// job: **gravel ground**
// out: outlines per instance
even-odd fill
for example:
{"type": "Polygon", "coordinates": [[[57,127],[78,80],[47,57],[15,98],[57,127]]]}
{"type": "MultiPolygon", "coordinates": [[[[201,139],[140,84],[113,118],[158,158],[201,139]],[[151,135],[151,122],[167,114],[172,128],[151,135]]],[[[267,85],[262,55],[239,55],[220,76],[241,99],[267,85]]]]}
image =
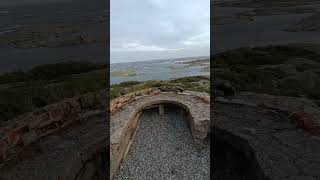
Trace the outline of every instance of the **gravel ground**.
{"type": "Polygon", "coordinates": [[[210,154],[209,145],[204,149],[198,152],[192,140],[192,136],[185,119],[180,116],[179,109],[172,108],[170,109],[165,109],[165,115],[162,120],[157,113],[157,109],[151,109],[143,112],[140,118],[140,124],[126,159],[120,168],[114,179],[118,180],[119,179],[195,179],[199,180],[204,179],[209,179],[210,160],[209,156],[210,154]]]}

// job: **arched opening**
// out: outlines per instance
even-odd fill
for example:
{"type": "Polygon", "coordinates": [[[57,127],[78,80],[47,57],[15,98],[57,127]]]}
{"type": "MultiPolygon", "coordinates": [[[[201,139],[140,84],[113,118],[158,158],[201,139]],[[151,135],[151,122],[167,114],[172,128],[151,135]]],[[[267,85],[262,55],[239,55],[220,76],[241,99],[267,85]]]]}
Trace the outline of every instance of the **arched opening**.
{"type": "Polygon", "coordinates": [[[125,154],[121,164],[115,175],[114,179],[123,179],[129,177],[133,179],[160,179],[173,179],[180,178],[184,179],[188,178],[195,179],[209,179],[209,169],[210,157],[209,143],[206,144],[203,149],[199,149],[194,142],[191,131],[191,116],[186,106],[176,102],[164,102],[160,104],[152,104],[145,106],[139,113],[138,124],[136,128],[131,141],[128,146],[128,150],[125,154]]]}
{"type": "Polygon", "coordinates": [[[268,179],[259,165],[253,150],[248,143],[248,142],[241,138],[230,133],[225,130],[214,128],[212,132],[213,132],[212,149],[213,150],[211,158],[212,165],[212,174],[213,179],[222,180],[249,180],[253,179],[260,180],[266,180],[268,179]]]}

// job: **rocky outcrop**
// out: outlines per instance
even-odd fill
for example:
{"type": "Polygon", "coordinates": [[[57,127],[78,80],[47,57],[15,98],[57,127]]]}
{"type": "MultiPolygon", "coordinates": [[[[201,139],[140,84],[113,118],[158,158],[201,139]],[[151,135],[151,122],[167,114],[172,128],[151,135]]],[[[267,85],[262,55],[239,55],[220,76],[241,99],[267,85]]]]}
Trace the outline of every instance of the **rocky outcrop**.
{"type": "Polygon", "coordinates": [[[112,100],[110,106],[110,110],[108,110],[112,113],[116,112],[117,110],[121,109],[121,107],[128,103],[129,103],[135,100],[136,97],[148,95],[156,95],[160,94],[161,91],[157,88],[147,88],[149,89],[145,89],[138,91],[133,92],[122,96],[112,100]]]}

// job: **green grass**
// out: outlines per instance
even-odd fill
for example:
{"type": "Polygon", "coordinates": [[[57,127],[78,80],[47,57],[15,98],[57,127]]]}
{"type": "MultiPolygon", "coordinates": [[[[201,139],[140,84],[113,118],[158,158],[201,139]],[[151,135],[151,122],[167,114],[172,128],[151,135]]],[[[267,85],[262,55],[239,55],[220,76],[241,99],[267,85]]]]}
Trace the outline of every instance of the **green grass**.
{"type": "Polygon", "coordinates": [[[31,81],[44,80],[51,80],[60,78],[67,75],[77,74],[84,73],[96,70],[108,68],[105,64],[98,64],[87,62],[76,62],[70,61],[68,62],[59,63],[53,64],[39,65],[26,72],[20,71],[13,72],[0,75],[0,84],[3,84],[19,82],[31,81]]]}
{"type": "Polygon", "coordinates": [[[220,53],[212,57],[213,67],[219,68],[222,67],[227,67],[243,65],[247,66],[268,65],[275,65],[280,64],[286,61],[291,58],[298,58],[300,57],[308,59],[313,59],[316,61],[320,62],[320,54],[310,50],[304,48],[292,46],[269,46],[267,47],[258,47],[252,48],[246,47],[228,51],[226,52],[220,53]]]}
{"type": "Polygon", "coordinates": [[[195,76],[191,77],[186,77],[180,78],[173,80],[162,81],[160,80],[152,80],[143,82],[131,81],[113,85],[111,87],[111,99],[113,99],[125,94],[147,88],[156,87],[167,86],[173,86],[171,87],[178,86],[183,88],[186,90],[205,92],[209,93],[210,91],[210,81],[208,77],[198,76],[195,76]]]}
{"type": "MultiPolygon", "coordinates": [[[[298,76],[290,75],[290,77],[280,65],[288,62],[293,59],[305,59],[312,60],[316,62],[320,62],[320,56],[319,52],[298,46],[266,46],[268,47],[246,48],[241,48],[220,53],[212,57],[213,67],[211,70],[213,73],[213,80],[218,79],[228,80],[232,84],[233,84],[238,91],[248,91],[275,95],[294,96],[301,96],[303,95],[312,99],[320,99],[320,80],[315,81],[315,86],[311,87],[305,86],[304,83],[299,80],[298,76]]],[[[297,72],[302,72],[310,70],[314,67],[308,64],[304,64],[296,67],[297,72]]],[[[316,74],[318,75],[320,79],[320,74],[316,74]]]]}
{"type": "Polygon", "coordinates": [[[108,72],[105,65],[83,62],[65,62],[67,63],[62,63],[38,66],[26,72],[19,71],[17,72],[4,74],[0,76],[0,123],[6,121],[24,113],[29,112],[52,103],[60,101],[63,99],[106,88],[108,85],[106,78],[108,72]]]}

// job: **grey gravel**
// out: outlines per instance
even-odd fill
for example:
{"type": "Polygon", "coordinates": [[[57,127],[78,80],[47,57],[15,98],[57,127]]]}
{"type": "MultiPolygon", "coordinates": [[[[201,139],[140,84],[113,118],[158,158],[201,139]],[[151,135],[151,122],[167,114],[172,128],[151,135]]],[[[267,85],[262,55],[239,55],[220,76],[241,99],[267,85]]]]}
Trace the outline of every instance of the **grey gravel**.
{"type": "Polygon", "coordinates": [[[118,180],[121,179],[195,179],[199,180],[204,179],[209,179],[210,151],[209,145],[201,150],[197,150],[193,142],[191,133],[188,127],[186,119],[181,116],[179,109],[173,108],[165,108],[165,115],[162,119],[157,113],[157,109],[151,109],[143,112],[140,118],[140,123],[137,132],[125,161],[119,169],[114,179],[118,180]]]}

